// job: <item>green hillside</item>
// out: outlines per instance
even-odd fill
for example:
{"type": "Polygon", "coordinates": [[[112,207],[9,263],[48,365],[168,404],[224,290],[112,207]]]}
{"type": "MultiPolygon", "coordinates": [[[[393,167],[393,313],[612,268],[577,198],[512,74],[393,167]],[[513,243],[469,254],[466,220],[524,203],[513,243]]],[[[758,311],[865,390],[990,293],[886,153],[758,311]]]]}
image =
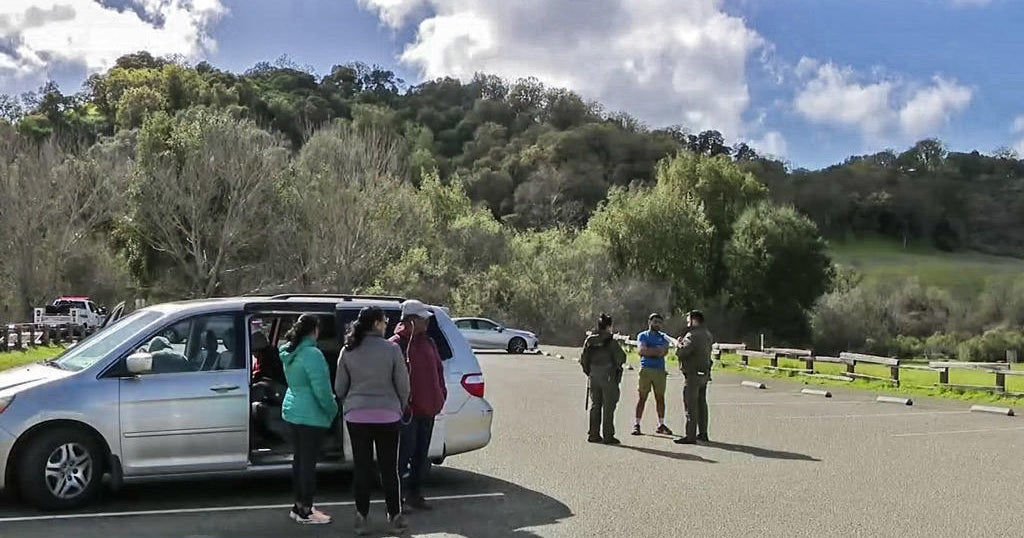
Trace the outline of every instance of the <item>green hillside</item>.
{"type": "Polygon", "coordinates": [[[881,280],[895,278],[917,277],[922,285],[954,289],[980,290],[988,280],[1010,278],[1024,274],[1024,260],[1020,259],[968,252],[950,253],[919,245],[911,245],[905,248],[897,242],[883,239],[862,239],[853,241],[831,242],[829,252],[838,265],[855,269],[867,280],[881,280]]]}

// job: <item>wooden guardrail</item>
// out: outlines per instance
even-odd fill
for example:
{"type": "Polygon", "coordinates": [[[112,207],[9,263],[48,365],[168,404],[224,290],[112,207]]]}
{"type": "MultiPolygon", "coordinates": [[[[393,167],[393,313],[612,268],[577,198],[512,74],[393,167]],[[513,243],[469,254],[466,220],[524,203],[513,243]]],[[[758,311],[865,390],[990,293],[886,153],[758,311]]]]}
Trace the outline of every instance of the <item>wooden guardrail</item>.
{"type": "Polygon", "coordinates": [[[867,379],[887,382],[897,386],[901,385],[900,370],[920,370],[938,373],[938,381],[934,386],[970,390],[981,390],[1002,393],[1006,393],[1006,377],[1024,376],[1024,371],[1011,369],[1007,362],[993,362],[979,363],[952,361],[931,361],[927,365],[917,364],[909,364],[896,358],[858,353],[844,352],[837,357],[814,355],[812,350],[785,348],[766,348],[761,351],[747,350],[745,344],[728,344],[720,343],[715,345],[714,355],[718,356],[725,353],[736,355],[740,358],[739,367],[795,372],[800,375],[850,381],[857,379],[867,379]],[[986,386],[950,384],[948,372],[952,369],[979,371],[994,375],[994,385],[986,386]],[[846,366],[843,375],[829,375],[820,373],[815,370],[815,363],[840,364],[846,366]],[[889,376],[884,377],[858,372],[856,367],[860,364],[867,364],[889,367],[889,376]],[[780,367],[779,360],[785,358],[804,362],[804,368],[780,367]],[[753,366],[749,363],[751,359],[760,359],[768,362],[768,366],[753,366]]]}
{"type": "Polygon", "coordinates": [[[63,345],[74,344],[96,331],[83,326],[69,325],[50,326],[25,323],[4,325],[0,337],[0,352],[19,351],[38,346],[63,345]]]}

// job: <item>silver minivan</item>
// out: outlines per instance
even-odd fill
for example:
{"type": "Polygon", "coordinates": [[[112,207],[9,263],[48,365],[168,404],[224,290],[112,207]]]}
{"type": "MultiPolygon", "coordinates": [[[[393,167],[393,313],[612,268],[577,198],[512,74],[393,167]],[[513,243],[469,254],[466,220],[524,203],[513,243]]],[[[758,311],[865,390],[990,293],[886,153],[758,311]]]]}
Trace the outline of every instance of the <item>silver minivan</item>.
{"type": "MultiPolygon", "coordinates": [[[[288,294],[269,297],[244,297],[167,303],[142,309],[110,322],[107,327],[50,361],[0,373],[0,488],[12,490],[35,507],[57,511],[87,504],[98,492],[105,474],[115,488],[128,481],[282,472],[290,471],[291,449],[281,427],[279,403],[253,377],[254,353],[276,349],[288,327],[302,314],[316,314],[322,319],[318,344],[334,373],[345,329],[363,306],[381,306],[390,319],[389,334],[399,317],[402,297],[288,294]]],[[[490,442],[493,409],[484,398],[484,380],[478,360],[444,308],[435,307],[429,333],[441,350],[449,397],[436,423],[429,457],[438,464],[447,457],[485,447],[490,442]]],[[[344,469],[351,465],[351,448],[339,419],[322,447],[321,468],[344,469]]]]}

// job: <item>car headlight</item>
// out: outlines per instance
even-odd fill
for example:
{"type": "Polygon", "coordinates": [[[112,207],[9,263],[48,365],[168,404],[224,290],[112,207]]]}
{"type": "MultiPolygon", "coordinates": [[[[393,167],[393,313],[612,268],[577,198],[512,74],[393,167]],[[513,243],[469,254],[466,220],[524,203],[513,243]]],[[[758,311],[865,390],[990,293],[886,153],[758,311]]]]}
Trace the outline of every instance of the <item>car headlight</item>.
{"type": "Polygon", "coordinates": [[[10,396],[5,398],[0,398],[0,415],[4,412],[14,400],[14,396],[10,396]]]}

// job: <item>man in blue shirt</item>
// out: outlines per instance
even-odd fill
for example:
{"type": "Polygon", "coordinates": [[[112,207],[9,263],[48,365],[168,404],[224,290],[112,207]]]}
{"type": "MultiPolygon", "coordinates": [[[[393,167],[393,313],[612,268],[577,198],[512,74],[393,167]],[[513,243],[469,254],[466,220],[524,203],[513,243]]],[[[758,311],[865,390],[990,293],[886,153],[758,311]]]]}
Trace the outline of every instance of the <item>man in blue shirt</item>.
{"type": "Polygon", "coordinates": [[[632,435],[642,435],[640,423],[645,409],[648,396],[653,389],[656,402],[656,406],[659,422],[659,426],[655,433],[663,435],[673,435],[672,431],[665,425],[665,396],[667,380],[667,373],[665,360],[669,347],[669,339],[661,330],[663,319],[659,313],[652,313],[649,317],[649,329],[638,334],[637,339],[641,361],[641,369],[639,375],[639,399],[636,410],[634,426],[632,435]]]}

